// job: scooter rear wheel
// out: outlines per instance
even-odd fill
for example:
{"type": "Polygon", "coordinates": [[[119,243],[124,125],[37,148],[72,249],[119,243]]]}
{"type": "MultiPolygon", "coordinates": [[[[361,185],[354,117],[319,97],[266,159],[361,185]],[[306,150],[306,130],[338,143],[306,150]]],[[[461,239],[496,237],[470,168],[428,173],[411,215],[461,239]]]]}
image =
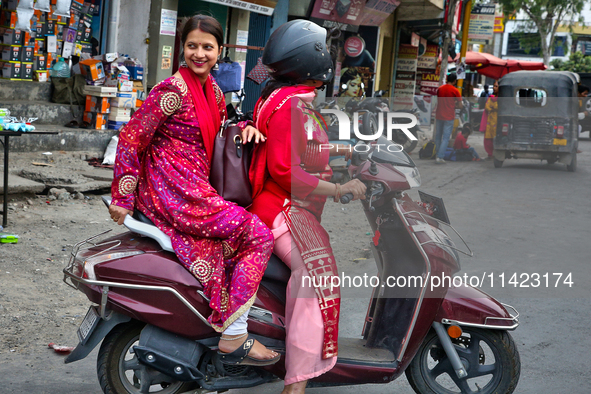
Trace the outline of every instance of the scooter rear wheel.
{"type": "Polygon", "coordinates": [[[464,327],[462,337],[452,341],[469,376],[465,379],[458,379],[452,366],[435,332],[431,331],[424,340],[414,358],[406,371],[406,377],[415,392],[421,394],[453,394],[457,393],[470,394],[474,393],[483,394],[494,394],[498,393],[511,394],[516,388],[520,375],[520,358],[515,344],[510,335],[505,331],[488,330],[464,327]]]}
{"type": "Polygon", "coordinates": [[[189,391],[195,384],[191,382],[182,382],[176,381],[166,375],[159,372],[140,363],[133,351],[133,346],[138,344],[141,331],[144,325],[137,322],[129,322],[115,327],[104,339],[98,354],[97,365],[98,378],[102,389],[105,394],[129,394],[144,393],[173,394],[189,391]]]}

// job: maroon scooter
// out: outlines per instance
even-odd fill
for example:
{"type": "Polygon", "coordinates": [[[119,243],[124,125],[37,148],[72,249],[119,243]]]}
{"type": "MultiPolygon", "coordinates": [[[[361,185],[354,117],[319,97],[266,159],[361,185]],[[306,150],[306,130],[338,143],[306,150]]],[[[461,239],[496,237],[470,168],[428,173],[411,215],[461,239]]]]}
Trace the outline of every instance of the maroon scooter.
{"type": "MultiPolygon", "coordinates": [[[[367,184],[367,199],[361,201],[374,234],[372,246],[377,268],[362,335],[355,338],[339,338],[338,361],[332,370],[310,381],[308,387],[387,383],[405,374],[416,393],[513,393],[520,375],[520,360],[516,346],[508,332],[518,327],[517,310],[458,280],[459,253],[471,255],[471,251],[451,226],[442,199],[419,192],[421,201],[413,201],[405,191],[420,185],[420,176],[412,159],[395,144],[382,138],[370,144],[356,144],[349,175],[367,184]],[[461,239],[462,251],[451,239],[461,239]]],[[[103,233],[75,245],[68,265],[64,270],[64,282],[85,293],[92,304],[78,331],[80,343],[64,362],[69,363],[85,358],[101,341],[97,365],[99,381],[104,393],[204,393],[256,386],[285,376],[284,358],[272,366],[260,367],[222,364],[217,355],[218,335],[206,321],[212,310],[199,282],[178,260],[172,250],[170,239],[138,211],[124,220],[129,232],[108,238],[103,233]]],[[[270,260],[249,317],[249,332],[264,345],[281,353],[285,352],[285,328],[281,324],[290,269],[274,256],[270,260]]],[[[341,201],[346,204],[352,196],[346,194],[341,201]]]]}

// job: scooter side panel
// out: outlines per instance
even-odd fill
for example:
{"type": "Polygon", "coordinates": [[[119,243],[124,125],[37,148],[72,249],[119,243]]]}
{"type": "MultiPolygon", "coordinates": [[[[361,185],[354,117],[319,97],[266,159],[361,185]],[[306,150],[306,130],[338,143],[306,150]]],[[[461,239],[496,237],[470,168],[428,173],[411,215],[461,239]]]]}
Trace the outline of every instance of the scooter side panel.
{"type": "Polygon", "coordinates": [[[501,328],[514,326],[515,322],[505,308],[497,300],[478,289],[468,286],[463,286],[459,287],[451,287],[438,312],[435,320],[441,322],[442,318],[470,324],[496,326],[501,328]],[[491,317],[500,319],[487,319],[491,317]]]}

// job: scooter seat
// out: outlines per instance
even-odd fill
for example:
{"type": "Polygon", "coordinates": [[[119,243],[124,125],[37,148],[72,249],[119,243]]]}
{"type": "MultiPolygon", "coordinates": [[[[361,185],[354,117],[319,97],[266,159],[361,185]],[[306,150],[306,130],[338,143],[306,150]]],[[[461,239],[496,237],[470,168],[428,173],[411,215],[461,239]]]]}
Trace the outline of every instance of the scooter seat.
{"type": "MultiPolygon", "coordinates": [[[[157,241],[165,251],[174,252],[171,244],[170,237],[157,228],[149,218],[139,211],[135,210],[132,216],[125,217],[124,225],[133,232],[149,237],[157,241]]],[[[289,281],[291,271],[276,255],[272,254],[264,274],[263,278],[285,283],[289,281]]],[[[111,202],[111,197],[101,197],[108,208],[111,202]]]]}
{"type": "Polygon", "coordinates": [[[268,279],[273,280],[284,283],[288,282],[291,275],[291,271],[287,265],[274,254],[272,254],[268,262],[267,267],[263,276],[263,279],[268,279]]]}

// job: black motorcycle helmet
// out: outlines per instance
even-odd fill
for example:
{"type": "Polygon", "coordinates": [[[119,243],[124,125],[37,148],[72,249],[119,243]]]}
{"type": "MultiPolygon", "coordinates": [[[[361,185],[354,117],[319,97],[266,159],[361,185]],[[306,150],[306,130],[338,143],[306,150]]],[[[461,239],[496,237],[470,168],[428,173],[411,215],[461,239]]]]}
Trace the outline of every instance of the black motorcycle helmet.
{"type": "Polygon", "coordinates": [[[327,84],[334,76],[334,69],[331,57],[326,45],[326,30],[314,23],[306,20],[293,20],[278,27],[270,37],[263,51],[262,60],[272,78],[276,80],[297,83],[302,83],[308,80],[316,80],[327,84]]]}

